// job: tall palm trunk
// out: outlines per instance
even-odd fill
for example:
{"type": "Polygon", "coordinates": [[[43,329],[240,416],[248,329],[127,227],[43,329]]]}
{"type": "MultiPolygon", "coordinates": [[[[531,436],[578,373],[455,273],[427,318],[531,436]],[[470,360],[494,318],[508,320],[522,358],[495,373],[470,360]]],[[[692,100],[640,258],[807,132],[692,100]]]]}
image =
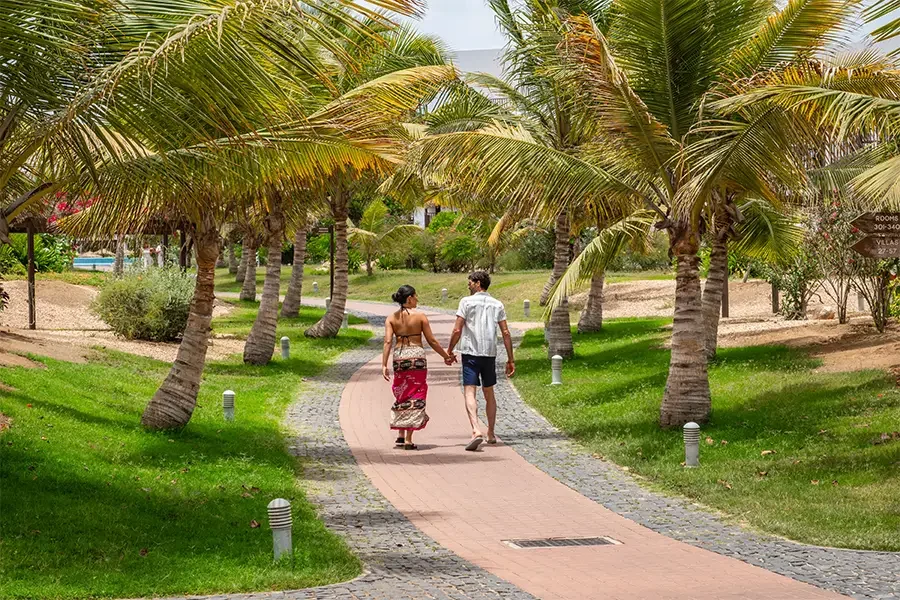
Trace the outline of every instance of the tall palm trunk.
{"type": "Polygon", "coordinates": [[[368,254],[366,257],[366,270],[367,276],[372,277],[374,274],[371,257],[368,254]]]}
{"type": "Polygon", "coordinates": [[[305,331],[305,336],[318,338],[323,337],[336,337],[340,329],[346,304],[348,287],[348,245],[347,230],[348,206],[344,190],[339,184],[332,193],[331,204],[332,215],[334,219],[335,253],[334,287],[331,298],[330,310],[314,325],[305,331]]]}
{"type": "Polygon", "coordinates": [[[728,269],[728,260],[727,239],[726,235],[717,235],[712,242],[709,271],[702,295],[702,307],[705,335],[705,350],[708,361],[716,357],[718,328],[720,319],[724,286],[727,285],[728,269]]]}
{"type": "Polygon", "coordinates": [[[306,224],[298,226],[294,239],[294,246],[292,274],[282,307],[282,317],[295,318],[299,316],[299,309],[301,305],[302,295],[302,289],[307,240],[306,224]]]}
{"type": "Polygon", "coordinates": [[[254,235],[248,237],[249,244],[244,246],[244,253],[246,253],[246,267],[242,287],[239,298],[243,301],[256,301],[256,288],[257,284],[256,280],[257,264],[256,254],[257,250],[257,237],[254,235]]]}
{"type": "Polygon", "coordinates": [[[573,357],[573,345],[569,313],[569,307],[567,298],[563,298],[562,302],[553,311],[547,327],[548,351],[549,356],[559,355],[565,358],[573,357]]]}
{"type": "Polygon", "coordinates": [[[116,246],[115,257],[113,267],[113,273],[115,277],[122,277],[124,270],[125,247],[123,235],[120,234],[116,236],[116,246]]]}
{"type": "Polygon", "coordinates": [[[284,221],[280,198],[274,198],[270,214],[266,217],[265,226],[268,245],[268,257],[263,291],[257,316],[245,344],[243,359],[246,364],[265,365],[271,360],[275,347],[280,286],[282,240],[284,235],[284,221]]]}
{"type": "Polygon", "coordinates": [[[678,262],[670,366],[663,400],[660,411],[660,425],[664,427],[679,426],[691,421],[704,423],[708,420],[711,407],[707,365],[699,272],[699,243],[687,224],[677,222],[670,231],[670,243],[678,262]]]}
{"type": "Polygon", "coordinates": [[[580,333],[594,332],[602,330],[603,320],[603,293],[605,276],[603,272],[592,277],[590,288],[585,306],[581,313],[576,330],[580,333]]]}
{"type": "Polygon", "coordinates": [[[227,245],[227,250],[228,270],[231,275],[236,275],[239,267],[235,252],[235,244],[230,241],[227,245]]]}
{"type": "Polygon", "coordinates": [[[242,240],[241,257],[236,274],[236,283],[243,283],[245,279],[249,248],[251,244],[250,236],[245,234],[242,240]]]}
{"type": "Polygon", "coordinates": [[[214,299],[215,266],[220,244],[218,230],[208,217],[199,226],[195,236],[197,252],[197,269],[195,289],[185,330],[174,362],[168,375],[147,406],[142,417],[142,425],[152,429],[167,429],[183,427],[189,422],[195,406],[205,363],[214,299]]]}
{"type": "Polygon", "coordinates": [[[549,300],[553,287],[558,279],[564,274],[569,263],[569,221],[567,213],[563,211],[557,217],[555,231],[555,244],[553,269],[549,278],[542,291],[539,302],[540,306],[545,306],[549,300]]]}

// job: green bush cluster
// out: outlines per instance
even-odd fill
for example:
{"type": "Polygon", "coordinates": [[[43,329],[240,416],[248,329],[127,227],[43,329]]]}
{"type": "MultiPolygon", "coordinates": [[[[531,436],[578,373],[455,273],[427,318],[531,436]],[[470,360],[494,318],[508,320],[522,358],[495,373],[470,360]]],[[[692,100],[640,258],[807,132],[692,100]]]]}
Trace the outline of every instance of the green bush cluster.
{"type": "Polygon", "coordinates": [[[182,335],[186,325],[195,284],[194,277],[183,273],[176,266],[144,270],[129,270],[122,278],[109,280],[102,288],[91,308],[116,334],[128,339],[137,339],[151,341],[175,341],[182,335]]]}
{"type": "MultiPolygon", "coordinates": [[[[69,238],[62,236],[46,234],[37,234],[34,241],[35,271],[40,272],[63,272],[69,268],[76,253],[69,238]]],[[[11,234],[10,239],[11,244],[0,247],[0,274],[22,275],[26,272],[27,264],[27,234],[11,234]]]]}

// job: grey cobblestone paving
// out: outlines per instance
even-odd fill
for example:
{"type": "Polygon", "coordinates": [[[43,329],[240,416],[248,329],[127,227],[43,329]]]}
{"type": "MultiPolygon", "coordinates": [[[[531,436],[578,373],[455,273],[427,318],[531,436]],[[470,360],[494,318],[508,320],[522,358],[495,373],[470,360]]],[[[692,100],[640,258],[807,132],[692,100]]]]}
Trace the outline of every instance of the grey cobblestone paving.
{"type": "MultiPolygon", "coordinates": [[[[498,385],[494,388],[498,399],[497,436],[530,463],[569,487],[611,510],[654,531],[686,543],[732,557],[786,576],[860,599],[900,599],[900,553],[860,551],[809,546],[746,530],[724,521],[707,510],[682,499],[668,497],[644,488],[632,477],[610,463],[596,458],[579,445],[571,441],[535,410],[527,405],[501,372],[505,359],[505,350],[498,358],[498,385]]],[[[547,376],[549,384],[550,372],[548,360],[547,376]]]]}

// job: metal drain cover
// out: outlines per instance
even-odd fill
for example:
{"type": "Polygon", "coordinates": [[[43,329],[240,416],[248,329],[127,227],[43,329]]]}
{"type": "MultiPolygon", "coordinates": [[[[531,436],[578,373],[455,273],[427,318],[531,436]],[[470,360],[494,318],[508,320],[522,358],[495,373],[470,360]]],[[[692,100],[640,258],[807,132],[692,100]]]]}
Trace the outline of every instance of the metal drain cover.
{"type": "Polygon", "coordinates": [[[612,538],[604,537],[561,538],[547,538],[504,540],[502,542],[513,548],[519,549],[538,548],[567,547],[608,545],[619,545],[622,543],[612,538]]]}

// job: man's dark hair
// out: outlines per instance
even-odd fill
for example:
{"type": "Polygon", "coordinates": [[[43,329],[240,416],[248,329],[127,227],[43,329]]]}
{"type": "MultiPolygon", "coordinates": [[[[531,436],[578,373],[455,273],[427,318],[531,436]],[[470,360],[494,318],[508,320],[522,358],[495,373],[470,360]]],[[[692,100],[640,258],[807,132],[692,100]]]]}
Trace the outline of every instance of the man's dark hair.
{"type": "Polygon", "coordinates": [[[487,291],[491,283],[491,279],[489,274],[482,270],[472,272],[468,277],[468,280],[479,283],[481,290],[487,291]]]}

